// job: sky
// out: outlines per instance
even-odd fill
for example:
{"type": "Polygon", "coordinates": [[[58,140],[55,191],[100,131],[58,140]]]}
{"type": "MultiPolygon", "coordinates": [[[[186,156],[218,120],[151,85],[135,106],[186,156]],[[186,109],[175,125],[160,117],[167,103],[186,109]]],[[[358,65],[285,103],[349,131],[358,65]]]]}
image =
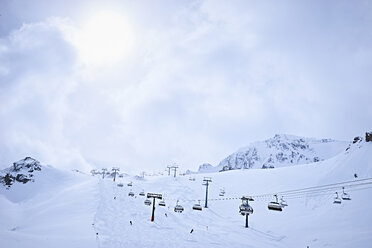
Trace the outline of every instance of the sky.
{"type": "Polygon", "coordinates": [[[371,102],[372,82],[372,1],[351,1],[217,1],[203,0],[167,1],[104,1],[0,0],[0,168],[8,167],[15,161],[30,156],[59,168],[88,170],[97,168],[117,166],[129,173],[163,171],[168,164],[177,163],[181,170],[196,170],[201,163],[217,164],[228,155],[252,142],[267,139],[279,133],[309,137],[348,140],[372,130],[372,106],[371,102]]]}

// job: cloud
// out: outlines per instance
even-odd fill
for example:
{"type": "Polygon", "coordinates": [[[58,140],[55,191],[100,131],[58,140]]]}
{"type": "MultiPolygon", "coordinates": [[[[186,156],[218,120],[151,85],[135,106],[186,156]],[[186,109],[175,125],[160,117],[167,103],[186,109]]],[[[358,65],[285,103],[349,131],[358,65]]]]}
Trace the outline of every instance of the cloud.
{"type": "MultiPolygon", "coordinates": [[[[278,132],[325,138],[349,139],[371,127],[372,109],[369,104],[371,56],[370,7],[346,2],[321,3],[316,1],[302,4],[290,2],[279,4],[273,2],[257,3],[242,1],[223,2],[207,1],[187,1],[167,4],[116,3],[112,10],[124,15],[133,31],[133,44],[130,51],[118,61],[97,65],[84,63],[79,57],[79,48],[73,41],[73,34],[79,32],[81,16],[67,12],[57,12],[62,16],[48,18],[47,6],[39,14],[39,21],[27,23],[0,38],[0,139],[0,166],[4,167],[24,156],[31,156],[58,167],[81,168],[119,166],[128,171],[159,170],[175,160],[185,169],[194,168],[204,162],[218,163],[224,156],[253,141],[267,138],[278,132]]],[[[83,2],[76,9],[89,6],[89,2],[83,2]]],[[[63,10],[75,9],[64,5],[63,10]]],[[[92,6],[88,13],[95,12],[92,6]]]]}
{"type": "Polygon", "coordinates": [[[2,121],[0,125],[1,147],[2,166],[6,166],[21,157],[30,155],[48,163],[67,166],[77,160],[81,166],[85,163],[78,152],[70,147],[62,132],[64,116],[68,110],[66,108],[66,96],[74,87],[75,82],[73,78],[75,63],[74,49],[65,41],[58,26],[62,20],[48,20],[50,21],[31,24],[24,24],[20,29],[15,30],[6,37],[1,39],[1,46],[6,48],[1,50],[1,65],[7,72],[5,76],[1,78],[0,87],[0,94],[1,100],[0,113],[2,121]]]}

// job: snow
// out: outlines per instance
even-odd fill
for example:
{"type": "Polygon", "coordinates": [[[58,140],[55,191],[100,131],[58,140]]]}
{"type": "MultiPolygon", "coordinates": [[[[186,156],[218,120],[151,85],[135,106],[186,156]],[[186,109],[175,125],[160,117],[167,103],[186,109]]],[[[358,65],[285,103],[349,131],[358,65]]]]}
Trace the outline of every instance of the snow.
{"type": "Polygon", "coordinates": [[[283,191],[372,177],[372,143],[361,142],[352,145],[348,151],[343,150],[339,154],[320,162],[265,170],[260,169],[240,170],[233,170],[221,173],[195,174],[195,181],[190,181],[188,176],[181,177],[153,176],[138,180],[134,177],[117,178],[116,183],[109,178],[94,177],[78,173],[60,171],[51,167],[41,171],[33,184],[19,184],[7,190],[0,190],[0,236],[2,247],[23,247],[27,248],[46,247],[64,248],[71,247],[231,247],[371,247],[372,239],[372,216],[370,212],[372,189],[357,190],[350,188],[351,201],[343,201],[340,205],[333,204],[333,193],[311,196],[287,197],[288,206],[281,212],[268,211],[267,202],[274,200],[273,196],[257,197],[251,204],[255,212],[249,217],[249,229],[244,228],[246,218],[239,214],[238,210],[241,200],[217,200],[223,198],[236,198],[246,195],[272,194],[283,191]],[[155,221],[151,222],[151,207],[143,205],[146,198],[137,195],[142,190],[153,193],[163,193],[167,207],[156,206],[155,221]],[[202,184],[204,176],[211,177],[208,206],[201,211],[192,211],[192,205],[205,198],[205,188],[202,184]],[[173,209],[177,200],[186,210],[182,213],[175,213],[173,209]],[[218,196],[221,188],[225,189],[226,193],[224,197],[218,196]],[[136,197],[127,196],[130,189],[135,193],[136,197]],[[126,186],[129,181],[133,181],[133,187],[126,186]],[[118,187],[117,183],[123,183],[125,187],[118,187]],[[358,173],[358,178],[354,179],[354,173],[358,173]],[[191,229],[195,230],[190,234],[191,229]]]}
{"type": "Polygon", "coordinates": [[[223,170],[225,170],[259,168],[276,168],[286,166],[311,163],[328,159],[338,154],[346,148],[349,142],[330,140],[332,139],[320,139],[308,138],[284,134],[278,134],[267,140],[253,143],[246,147],[240,149],[236,152],[230,155],[224,159],[215,167],[200,166],[199,171],[203,173],[210,172],[217,172],[223,170]]]}

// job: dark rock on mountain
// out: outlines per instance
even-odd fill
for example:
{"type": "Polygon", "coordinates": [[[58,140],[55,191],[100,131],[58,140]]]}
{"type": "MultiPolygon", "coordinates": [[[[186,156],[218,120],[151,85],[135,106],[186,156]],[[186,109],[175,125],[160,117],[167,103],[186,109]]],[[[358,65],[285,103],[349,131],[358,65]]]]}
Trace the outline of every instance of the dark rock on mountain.
{"type": "Polygon", "coordinates": [[[372,132],[366,132],[366,137],[365,138],[366,142],[372,142],[372,132]]]}
{"type": "Polygon", "coordinates": [[[34,172],[37,171],[41,171],[42,167],[39,161],[36,160],[30,157],[27,157],[19,161],[15,162],[14,161],[13,166],[12,166],[0,172],[0,183],[9,188],[12,185],[17,182],[25,184],[26,183],[31,181],[32,182],[34,181],[33,176],[34,178],[34,172]]]}

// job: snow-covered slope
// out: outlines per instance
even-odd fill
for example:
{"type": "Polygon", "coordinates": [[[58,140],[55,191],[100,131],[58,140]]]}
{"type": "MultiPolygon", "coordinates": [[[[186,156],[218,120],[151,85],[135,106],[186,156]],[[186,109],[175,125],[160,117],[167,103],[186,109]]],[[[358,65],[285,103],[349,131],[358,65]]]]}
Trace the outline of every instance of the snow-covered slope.
{"type": "MultiPolygon", "coordinates": [[[[315,163],[277,168],[269,170],[255,169],[240,171],[233,170],[222,173],[208,173],[212,180],[209,187],[208,207],[200,211],[192,211],[192,207],[199,199],[204,206],[205,188],[202,184],[204,175],[195,173],[195,181],[190,181],[189,176],[176,178],[164,176],[145,177],[142,181],[132,177],[119,178],[114,182],[109,178],[103,179],[99,176],[91,177],[77,173],[66,173],[64,181],[55,174],[48,175],[61,187],[55,187],[54,183],[45,184],[39,193],[25,200],[14,202],[0,194],[0,238],[2,247],[21,247],[25,248],[48,247],[60,248],[73,247],[108,247],[149,247],[154,248],[163,247],[280,247],[284,248],[299,247],[349,247],[368,248],[372,242],[372,216],[370,212],[372,189],[372,180],[357,181],[372,177],[372,143],[361,140],[329,159],[315,163]],[[350,185],[344,189],[351,195],[352,201],[344,201],[340,204],[333,204],[334,192],[342,192],[341,183],[321,191],[291,194],[285,194],[286,191],[332,184],[345,181],[365,184],[358,187],[350,185]],[[156,206],[154,223],[150,221],[151,207],[144,205],[145,198],[137,194],[141,191],[156,193],[163,193],[167,207],[156,206]],[[251,202],[254,212],[249,218],[249,228],[244,228],[245,220],[239,213],[240,197],[244,195],[253,195],[256,201],[251,202]],[[274,199],[275,192],[283,195],[289,204],[280,212],[267,210],[267,204],[274,199]],[[185,208],[184,213],[175,213],[173,209],[177,201],[185,208]],[[227,192],[223,198],[219,196],[221,187],[227,192]],[[135,193],[135,197],[127,196],[130,191],[135,193]],[[129,181],[133,181],[133,187],[126,186],[129,181]],[[118,187],[117,183],[123,183],[125,187],[118,187]]],[[[20,184],[25,189],[33,184],[20,184]]]]}
{"type": "Polygon", "coordinates": [[[238,151],[230,155],[220,162],[218,166],[205,168],[200,167],[198,172],[209,172],[224,171],[238,169],[261,168],[275,168],[285,166],[311,163],[325,160],[330,158],[339,153],[347,147],[348,142],[338,141],[327,139],[317,139],[300,137],[291,135],[277,134],[273,138],[260,142],[255,142],[247,147],[239,149],[238,151]]]}
{"type": "Polygon", "coordinates": [[[26,157],[26,158],[13,163],[12,167],[0,171],[0,194],[4,195],[8,199],[13,202],[20,202],[25,201],[34,197],[38,194],[43,193],[48,189],[50,190],[61,187],[61,182],[71,180],[77,180],[74,174],[79,174],[60,170],[48,165],[43,165],[38,161],[30,157],[26,157]]]}

